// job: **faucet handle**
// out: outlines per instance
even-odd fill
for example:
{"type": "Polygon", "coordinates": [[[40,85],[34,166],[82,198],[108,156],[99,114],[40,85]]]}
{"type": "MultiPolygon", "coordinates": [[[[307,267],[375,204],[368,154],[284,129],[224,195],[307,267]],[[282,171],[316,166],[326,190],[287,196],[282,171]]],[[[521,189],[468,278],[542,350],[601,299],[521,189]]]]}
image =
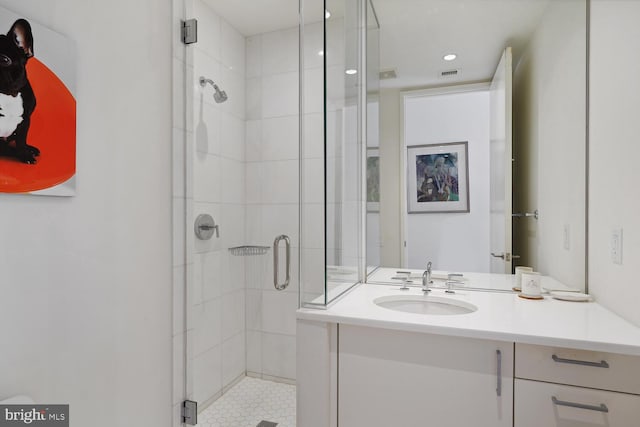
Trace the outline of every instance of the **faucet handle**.
{"type": "Polygon", "coordinates": [[[457,283],[460,284],[462,283],[463,274],[459,273],[449,273],[447,276],[447,290],[444,292],[452,294],[456,292],[453,289],[453,285],[457,283]]]}
{"type": "Polygon", "coordinates": [[[411,272],[409,271],[396,271],[396,276],[394,276],[390,279],[395,280],[407,280],[410,276],[411,272]]]}
{"type": "Polygon", "coordinates": [[[409,271],[396,271],[396,272],[398,276],[393,277],[392,279],[397,280],[402,280],[402,287],[398,288],[401,290],[407,290],[409,289],[408,284],[410,283],[414,283],[410,280],[410,276],[411,272],[409,271]],[[398,275],[404,275],[403,277],[398,275]]]}

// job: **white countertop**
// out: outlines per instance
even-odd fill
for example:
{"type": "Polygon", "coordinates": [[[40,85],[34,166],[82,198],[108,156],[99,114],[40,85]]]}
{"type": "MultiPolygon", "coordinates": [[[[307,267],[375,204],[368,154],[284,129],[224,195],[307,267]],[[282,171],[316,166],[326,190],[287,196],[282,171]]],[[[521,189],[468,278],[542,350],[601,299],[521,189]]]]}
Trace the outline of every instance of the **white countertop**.
{"type": "Polygon", "coordinates": [[[640,355],[640,329],[595,302],[569,302],[556,300],[547,296],[542,300],[526,300],[518,297],[516,293],[476,291],[466,289],[456,290],[456,294],[450,295],[439,289],[433,290],[429,295],[457,299],[477,306],[478,310],[469,314],[451,315],[427,315],[401,312],[377,306],[373,301],[377,298],[390,295],[405,295],[420,296],[424,294],[418,287],[402,292],[397,285],[362,284],[357,286],[325,310],[299,309],[296,314],[299,319],[427,333],[562,347],[634,355],[640,355]]]}

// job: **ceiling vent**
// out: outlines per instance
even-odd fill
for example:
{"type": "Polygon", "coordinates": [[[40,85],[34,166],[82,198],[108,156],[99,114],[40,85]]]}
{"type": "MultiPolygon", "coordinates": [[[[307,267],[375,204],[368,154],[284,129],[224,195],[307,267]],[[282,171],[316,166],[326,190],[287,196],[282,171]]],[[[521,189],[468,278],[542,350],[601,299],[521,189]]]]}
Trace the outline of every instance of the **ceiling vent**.
{"type": "Polygon", "coordinates": [[[397,74],[395,69],[390,69],[388,70],[384,70],[379,72],[379,78],[380,80],[393,79],[397,78],[397,74]]]}
{"type": "Polygon", "coordinates": [[[456,69],[451,69],[453,70],[448,70],[442,71],[439,73],[439,77],[442,78],[449,78],[454,77],[458,75],[460,70],[456,69]]]}

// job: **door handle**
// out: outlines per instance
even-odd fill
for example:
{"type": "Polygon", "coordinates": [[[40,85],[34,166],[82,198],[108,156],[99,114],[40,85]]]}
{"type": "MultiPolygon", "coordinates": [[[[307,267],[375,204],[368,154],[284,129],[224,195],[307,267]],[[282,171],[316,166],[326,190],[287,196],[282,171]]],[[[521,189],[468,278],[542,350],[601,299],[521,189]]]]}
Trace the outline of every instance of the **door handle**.
{"type": "Polygon", "coordinates": [[[290,240],[288,236],[284,235],[279,235],[281,236],[276,237],[273,244],[274,262],[274,285],[275,289],[280,291],[285,289],[288,287],[290,280],[290,240]],[[284,239],[286,247],[286,272],[285,281],[280,285],[278,276],[279,256],[279,243],[284,239]]]}
{"type": "Polygon", "coordinates": [[[536,219],[536,221],[539,217],[539,213],[537,209],[533,212],[513,213],[512,212],[512,217],[517,218],[523,218],[532,217],[536,219]]]}
{"type": "Polygon", "coordinates": [[[501,253],[499,254],[491,252],[491,256],[496,258],[500,258],[507,262],[510,262],[512,259],[512,255],[509,253],[501,253]]]}

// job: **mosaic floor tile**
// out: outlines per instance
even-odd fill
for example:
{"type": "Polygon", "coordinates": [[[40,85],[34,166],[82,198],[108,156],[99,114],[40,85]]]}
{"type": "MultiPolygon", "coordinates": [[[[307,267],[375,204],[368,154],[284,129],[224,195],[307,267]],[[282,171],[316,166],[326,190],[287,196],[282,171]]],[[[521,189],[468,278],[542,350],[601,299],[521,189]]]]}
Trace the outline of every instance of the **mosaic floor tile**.
{"type": "Polygon", "coordinates": [[[198,427],[255,427],[262,421],[268,421],[277,424],[277,427],[295,427],[296,403],[296,387],[292,385],[273,382],[250,377],[246,377],[216,401],[198,416],[198,427]]]}

